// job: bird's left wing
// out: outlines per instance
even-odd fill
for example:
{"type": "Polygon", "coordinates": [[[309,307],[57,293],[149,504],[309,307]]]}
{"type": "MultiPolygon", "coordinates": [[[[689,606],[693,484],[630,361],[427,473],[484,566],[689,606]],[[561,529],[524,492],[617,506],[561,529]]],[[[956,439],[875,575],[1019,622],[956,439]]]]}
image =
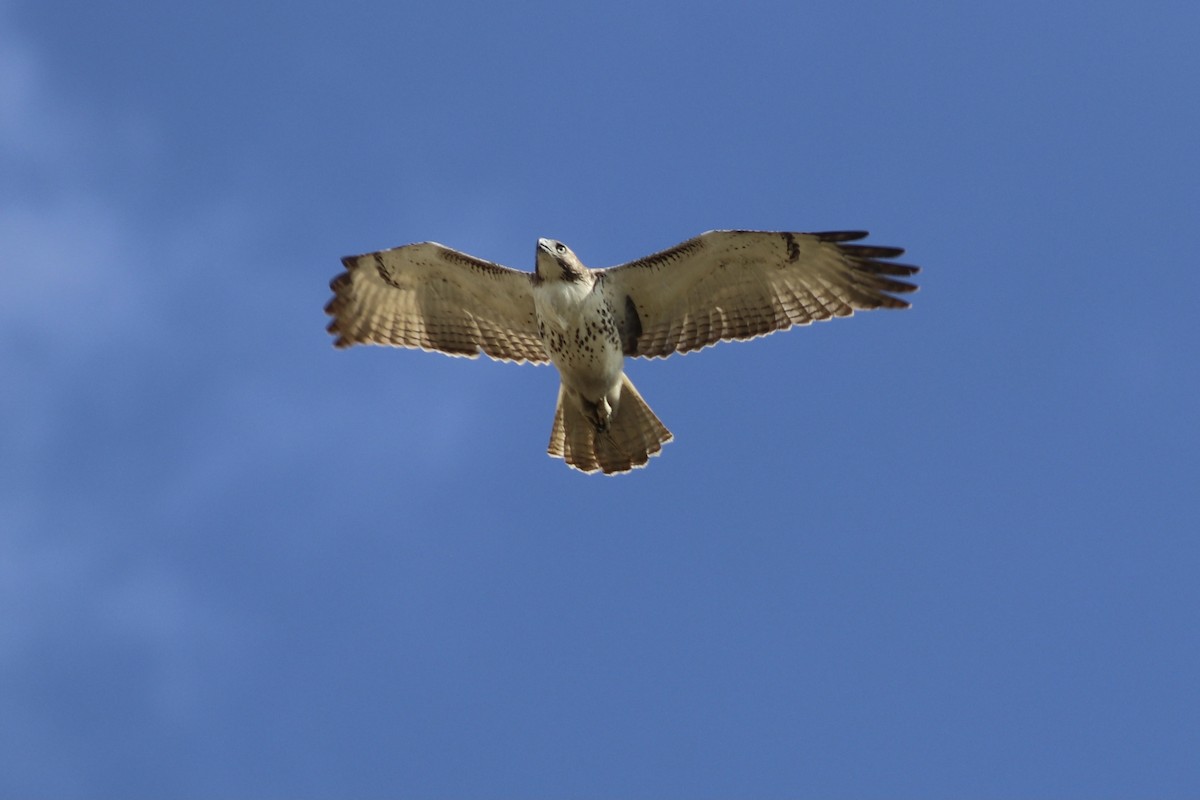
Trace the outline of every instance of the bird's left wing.
{"type": "Polygon", "coordinates": [[[606,292],[614,300],[626,355],[656,357],[699,349],[722,340],[748,339],[818,320],[850,315],[856,310],[880,308],[907,308],[909,304],[895,295],[916,291],[916,285],[898,279],[915,274],[919,268],[890,261],[904,252],[900,248],[847,244],[867,236],[865,232],[800,233],[753,231],[710,231],[665,251],[616,267],[600,271],[606,292]]]}
{"type": "Polygon", "coordinates": [[[477,357],[480,352],[499,360],[541,363],[549,361],[538,332],[531,286],[531,274],[514,270],[453,250],[437,243],[425,242],[342,259],[345,270],[329,284],[335,295],[324,310],[333,318],[328,327],[338,347],[369,343],[433,350],[456,356],[477,357]]]}

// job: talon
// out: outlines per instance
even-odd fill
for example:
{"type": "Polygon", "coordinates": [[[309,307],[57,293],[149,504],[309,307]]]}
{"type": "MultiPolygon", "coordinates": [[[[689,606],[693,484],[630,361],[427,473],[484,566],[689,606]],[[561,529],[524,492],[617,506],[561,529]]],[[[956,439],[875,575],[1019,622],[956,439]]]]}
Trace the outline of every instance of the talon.
{"type": "Polygon", "coordinates": [[[585,415],[598,433],[607,432],[612,413],[612,409],[606,399],[602,399],[594,404],[585,400],[583,404],[584,406],[585,415]]]}

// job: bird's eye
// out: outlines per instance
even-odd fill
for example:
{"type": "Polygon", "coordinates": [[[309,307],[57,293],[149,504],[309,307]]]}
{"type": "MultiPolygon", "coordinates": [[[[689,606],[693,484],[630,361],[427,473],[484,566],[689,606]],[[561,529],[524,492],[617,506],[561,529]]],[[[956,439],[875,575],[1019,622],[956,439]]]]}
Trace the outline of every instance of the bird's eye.
{"type": "Polygon", "coordinates": [[[564,253],[566,250],[566,246],[561,243],[556,243],[555,248],[558,253],[564,253]]]}

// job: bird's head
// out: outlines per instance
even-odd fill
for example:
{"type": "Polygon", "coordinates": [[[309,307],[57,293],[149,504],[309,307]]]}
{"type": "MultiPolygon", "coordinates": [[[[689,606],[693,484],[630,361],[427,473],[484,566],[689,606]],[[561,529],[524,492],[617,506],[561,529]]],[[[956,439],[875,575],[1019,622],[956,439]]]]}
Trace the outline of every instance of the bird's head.
{"type": "Polygon", "coordinates": [[[569,247],[559,241],[545,238],[538,239],[536,259],[536,270],[538,278],[542,280],[560,280],[573,282],[583,280],[588,276],[588,271],[569,247]]]}

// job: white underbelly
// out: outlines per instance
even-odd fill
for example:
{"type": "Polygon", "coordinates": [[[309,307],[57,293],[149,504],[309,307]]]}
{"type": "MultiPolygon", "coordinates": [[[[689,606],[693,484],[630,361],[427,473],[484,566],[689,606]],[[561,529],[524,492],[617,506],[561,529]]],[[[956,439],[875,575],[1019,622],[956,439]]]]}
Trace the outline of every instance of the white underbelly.
{"type": "Polygon", "coordinates": [[[556,281],[542,286],[535,293],[535,306],[544,343],[552,361],[558,368],[564,384],[591,401],[610,395],[621,380],[624,360],[613,316],[600,295],[590,292],[587,287],[556,281]]]}
{"type": "Polygon", "coordinates": [[[602,397],[610,395],[613,389],[620,383],[623,372],[623,356],[619,348],[605,345],[588,350],[572,352],[556,357],[552,354],[552,359],[558,368],[563,381],[568,387],[577,390],[583,397],[594,401],[602,397]]]}

